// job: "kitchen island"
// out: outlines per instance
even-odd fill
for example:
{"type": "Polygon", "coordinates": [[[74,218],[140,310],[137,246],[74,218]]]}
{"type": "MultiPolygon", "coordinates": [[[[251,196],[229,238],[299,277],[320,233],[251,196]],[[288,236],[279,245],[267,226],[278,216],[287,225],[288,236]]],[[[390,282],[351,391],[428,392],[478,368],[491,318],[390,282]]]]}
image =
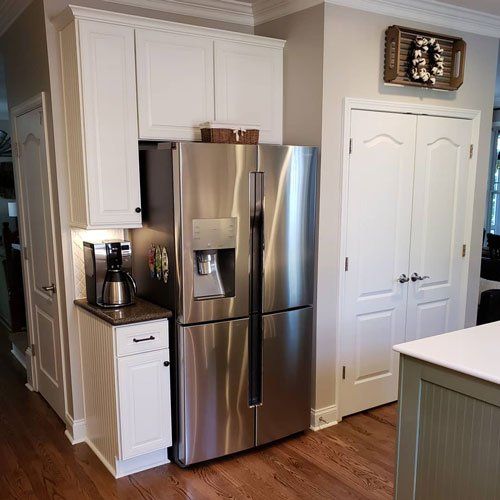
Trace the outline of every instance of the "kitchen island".
{"type": "Polygon", "coordinates": [[[413,499],[485,499],[500,498],[500,322],[489,324],[397,345],[393,348],[401,354],[400,365],[398,434],[395,498],[402,500],[413,499]]]}

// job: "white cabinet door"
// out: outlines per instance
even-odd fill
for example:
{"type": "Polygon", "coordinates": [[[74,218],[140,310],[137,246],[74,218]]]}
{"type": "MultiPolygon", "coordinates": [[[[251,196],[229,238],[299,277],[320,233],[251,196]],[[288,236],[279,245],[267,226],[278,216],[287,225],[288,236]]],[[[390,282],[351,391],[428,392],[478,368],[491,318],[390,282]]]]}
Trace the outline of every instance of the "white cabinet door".
{"type": "Polygon", "coordinates": [[[217,122],[228,122],[246,125],[258,125],[261,131],[260,136],[260,142],[282,144],[283,100],[283,53],[282,49],[259,46],[244,43],[227,41],[215,41],[215,118],[217,122]]]}
{"type": "Polygon", "coordinates": [[[121,441],[121,460],[127,459],[142,454],[169,447],[172,443],[170,412],[170,368],[164,364],[169,358],[167,349],[123,357],[117,359],[118,371],[119,410],[121,441]]]}
{"type": "Polygon", "coordinates": [[[349,179],[347,215],[348,219],[346,250],[348,269],[345,275],[344,301],[342,307],[342,347],[341,360],[345,368],[345,377],[341,383],[341,416],[350,414],[397,399],[398,375],[398,357],[391,347],[405,340],[406,304],[409,283],[398,281],[399,276],[408,273],[416,124],[416,116],[356,110],[351,113],[351,135],[353,143],[349,166],[349,179]]]}
{"type": "Polygon", "coordinates": [[[80,47],[82,107],[83,111],[85,160],[88,213],[88,227],[136,227],[141,225],[137,117],[137,103],[136,94],[134,32],[134,28],[84,20],[78,22],[80,47]]]}
{"type": "Polygon", "coordinates": [[[464,305],[461,301],[461,291],[465,288],[466,259],[461,255],[465,238],[465,227],[471,134],[471,122],[466,120],[438,117],[423,116],[418,118],[416,149],[410,265],[409,272],[418,274],[423,279],[410,282],[408,300],[407,327],[407,341],[464,328],[464,305]]]}
{"type": "Polygon", "coordinates": [[[139,29],[136,32],[139,123],[139,134],[142,139],[159,139],[200,140],[199,123],[214,120],[213,42],[210,38],[139,29]]]}

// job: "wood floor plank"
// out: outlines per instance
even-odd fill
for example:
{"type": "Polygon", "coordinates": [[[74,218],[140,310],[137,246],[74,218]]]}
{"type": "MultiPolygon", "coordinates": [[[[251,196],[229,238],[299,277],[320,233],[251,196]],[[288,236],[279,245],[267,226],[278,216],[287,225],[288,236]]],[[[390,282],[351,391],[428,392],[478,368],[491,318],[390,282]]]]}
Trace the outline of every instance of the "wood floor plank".
{"type": "Polygon", "coordinates": [[[37,394],[29,392],[24,385],[25,372],[11,356],[5,333],[0,328],[0,499],[137,500],[185,500],[239,499],[261,500],[388,499],[392,499],[396,429],[396,405],[388,405],[346,418],[338,425],[316,432],[309,431],[254,450],[184,469],[170,464],[115,480],[86,444],[71,445],[64,434],[64,425],[43,399],[37,394]]]}

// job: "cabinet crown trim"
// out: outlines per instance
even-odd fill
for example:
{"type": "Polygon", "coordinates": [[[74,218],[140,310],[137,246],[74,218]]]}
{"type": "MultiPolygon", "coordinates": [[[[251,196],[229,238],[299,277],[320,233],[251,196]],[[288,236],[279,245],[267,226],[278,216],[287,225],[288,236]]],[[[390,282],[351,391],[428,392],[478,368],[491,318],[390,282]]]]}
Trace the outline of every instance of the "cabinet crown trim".
{"type": "Polygon", "coordinates": [[[74,20],[84,20],[97,21],[119,25],[128,26],[132,28],[143,28],[181,34],[214,39],[236,41],[249,44],[279,49],[283,49],[286,42],[285,40],[278,39],[249,34],[204,27],[145,17],[126,14],[78,6],[70,5],[57,16],[51,20],[58,30],[62,30],[66,26],[74,20]]]}

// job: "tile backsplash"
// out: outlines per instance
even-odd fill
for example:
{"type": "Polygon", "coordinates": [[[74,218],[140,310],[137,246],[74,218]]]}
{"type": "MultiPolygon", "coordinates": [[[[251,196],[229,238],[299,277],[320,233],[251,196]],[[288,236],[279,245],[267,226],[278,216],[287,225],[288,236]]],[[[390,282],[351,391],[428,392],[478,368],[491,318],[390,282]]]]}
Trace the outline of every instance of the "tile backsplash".
{"type": "Polygon", "coordinates": [[[74,228],[71,230],[74,273],[75,293],[75,299],[86,298],[85,271],[84,264],[83,241],[98,242],[103,240],[118,239],[125,239],[125,231],[121,229],[97,230],[87,230],[74,228]]]}

